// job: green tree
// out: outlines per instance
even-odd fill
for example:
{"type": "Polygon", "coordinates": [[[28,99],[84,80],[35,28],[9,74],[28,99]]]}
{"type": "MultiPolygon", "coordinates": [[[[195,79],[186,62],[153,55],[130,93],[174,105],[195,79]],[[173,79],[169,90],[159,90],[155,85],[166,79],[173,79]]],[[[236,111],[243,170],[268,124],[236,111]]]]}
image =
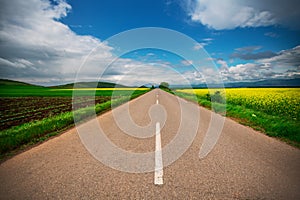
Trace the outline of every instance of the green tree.
{"type": "Polygon", "coordinates": [[[159,86],[159,88],[164,89],[169,89],[169,84],[166,82],[161,82],[159,86]]]}

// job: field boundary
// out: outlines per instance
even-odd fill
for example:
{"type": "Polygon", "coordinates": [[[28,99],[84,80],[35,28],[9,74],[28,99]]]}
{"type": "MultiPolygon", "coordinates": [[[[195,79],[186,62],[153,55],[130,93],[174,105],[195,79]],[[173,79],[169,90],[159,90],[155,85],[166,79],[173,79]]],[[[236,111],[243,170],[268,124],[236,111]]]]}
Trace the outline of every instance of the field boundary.
{"type": "Polygon", "coordinates": [[[195,99],[195,95],[190,94],[182,92],[174,91],[166,91],[180,98],[182,98],[197,105],[207,109],[238,122],[238,123],[249,127],[265,135],[275,138],[296,148],[300,149],[300,144],[299,140],[300,128],[297,122],[292,121],[278,116],[273,116],[263,112],[251,109],[236,105],[228,104],[223,104],[214,102],[214,109],[213,109],[210,101],[199,98],[195,99]],[[289,133],[286,133],[287,130],[291,130],[293,134],[289,133]],[[223,113],[224,109],[226,109],[226,113],[223,113]],[[257,115],[253,115],[254,112],[257,115]]]}
{"type": "Polygon", "coordinates": [[[61,114],[42,119],[42,120],[25,123],[0,132],[0,163],[16,155],[34,147],[43,143],[50,139],[58,136],[64,133],[71,128],[75,127],[74,118],[73,112],[77,112],[76,117],[80,117],[80,119],[76,119],[76,123],[82,124],[92,119],[93,115],[96,111],[97,116],[101,115],[111,110],[113,104],[113,108],[115,108],[132,101],[137,99],[152,90],[145,90],[145,92],[140,94],[133,95],[130,97],[124,97],[112,100],[106,101],[106,102],[85,108],[82,108],[75,111],[66,112],[61,114]],[[39,128],[42,123],[46,123],[46,126],[54,125],[50,131],[46,129],[47,130],[39,128]],[[60,126],[56,127],[56,122],[63,122],[60,126]],[[22,135],[23,137],[25,133],[28,137],[22,140],[22,135]]]}

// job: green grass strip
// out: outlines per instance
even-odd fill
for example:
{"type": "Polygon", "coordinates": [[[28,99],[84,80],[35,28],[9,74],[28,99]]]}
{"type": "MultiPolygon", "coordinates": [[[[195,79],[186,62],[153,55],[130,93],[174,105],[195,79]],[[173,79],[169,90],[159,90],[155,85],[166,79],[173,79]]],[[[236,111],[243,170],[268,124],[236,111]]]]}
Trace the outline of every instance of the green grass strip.
{"type": "MultiPolygon", "coordinates": [[[[284,116],[272,115],[259,111],[252,109],[246,108],[242,106],[230,104],[228,103],[224,104],[218,103],[214,103],[213,108],[214,111],[223,115],[225,114],[224,112],[226,109],[226,116],[234,118],[235,120],[244,125],[250,126],[256,130],[263,132],[269,136],[278,138],[296,147],[300,148],[300,130],[299,121],[290,119],[284,116]]],[[[193,102],[197,102],[200,105],[209,109],[212,109],[212,104],[209,100],[190,94],[180,92],[176,92],[175,95],[186,99],[193,102]]]]}
{"type": "Polygon", "coordinates": [[[89,107],[80,109],[75,111],[67,112],[57,115],[42,119],[38,121],[34,121],[17,126],[11,128],[0,132],[0,157],[3,157],[3,155],[8,153],[13,150],[19,148],[23,145],[33,144],[46,139],[49,137],[59,134],[61,131],[74,125],[74,121],[79,122],[86,120],[96,114],[99,114],[111,109],[111,107],[115,107],[120,105],[145,93],[149,91],[141,91],[133,93],[131,96],[126,96],[89,107]]]}

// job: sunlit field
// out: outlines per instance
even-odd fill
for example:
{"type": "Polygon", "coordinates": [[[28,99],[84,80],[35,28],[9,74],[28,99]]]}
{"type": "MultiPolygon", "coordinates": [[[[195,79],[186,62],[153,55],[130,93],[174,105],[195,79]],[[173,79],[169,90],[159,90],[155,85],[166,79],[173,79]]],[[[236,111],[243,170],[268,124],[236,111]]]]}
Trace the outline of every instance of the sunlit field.
{"type": "Polygon", "coordinates": [[[55,89],[47,87],[28,85],[14,82],[2,81],[4,84],[0,85],[0,155],[20,147],[20,146],[38,142],[46,139],[61,132],[74,124],[73,114],[76,113],[76,121],[85,120],[96,113],[99,114],[139,96],[149,91],[149,88],[103,88],[55,89]],[[75,99],[73,95],[77,95],[75,99]]]}
{"type": "MultiPolygon", "coordinates": [[[[221,91],[222,96],[226,98],[227,103],[246,107],[247,108],[258,110],[269,114],[276,115],[283,115],[291,118],[295,120],[300,120],[300,88],[229,88],[221,90],[215,89],[211,90],[211,94],[217,91],[221,91]]],[[[184,90],[176,90],[178,91],[188,93],[194,93],[201,98],[206,98],[209,91],[208,89],[186,89],[184,90]]]]}
{"type": "Polygon", "coordinates": [[[211,108],[211,102],[213,102],[217,105],[212,109],[224,115],[226,110],[226,116],[232,117],[241,123],[250,126],[271,136],[278,137],[299,147],[300,143],[300,88],[227,88],[225,89],[214,89],[210,90],[206,89],[188,89],[176,90],[177,95],[191,100],[192,95],[196,95],[198,104],[206,107],[211,108]]]}

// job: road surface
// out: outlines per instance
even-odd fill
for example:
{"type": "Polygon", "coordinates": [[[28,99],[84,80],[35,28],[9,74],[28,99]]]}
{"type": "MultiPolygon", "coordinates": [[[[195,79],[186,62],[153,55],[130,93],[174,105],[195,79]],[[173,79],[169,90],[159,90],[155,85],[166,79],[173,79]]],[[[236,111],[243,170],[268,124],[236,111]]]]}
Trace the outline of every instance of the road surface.
{"type": "MultiPolygon", "coordinates": [[[[211,120],[211,112],[192,103],[181,100],[174,96],[163,91],[156,89],[130,102],[129,109],[133,121],[141,127],[148,126],[148,130],[153,130],[153,136],[147,137],[148,132],[134,132],[140,129],[131,128],[133,136],[126,134],[118,127],[111,111],[104,114],[91,121],[81,124],[79,128],[90,128],[93,120],[100,124],[107,137],[117,146],[128,152],[139,153],[147,152],[151,155],[148,161],[154,163],[146,163],[147,166],[153,166],[153,171],[142,173],[132,173],[119,171],[103,164],[90,154],[81,141],[76,128],[71,129],[65,133],[8,160],[0,165],[0,199],[300,199],[300,151],[295,148],[239,124],[229,119],[226,119],[221,135],[214,149],[203,159],[199,159],[199,151],[211,120]],[[156,151],[159,146],[163,149],[170,143],[175,136],[180,125],[181,113],[179,102],[183,104],[183,109],[189,109],[190,120],[195,119],[195,113],[199,115],[197,134],[191,145],[180,158],[168,166],[160,169],[158,164],[165,164],[167,158],[163,151],[156,151]],[[153,110],[156,103],[165,109],[161,116],[167,116],[165,123],[154,117],[149,110],[153,110]],[[139,134],[145,138],[137,138],[139,134]]],[[[114,110],[121,124],[127,120],[125,114],[128,104],[119,107],[114,110]]],[[[123,160],[115,165],[129,164],[140,166],[141,162],[133,163],[123,160]]],[[[189,127],[185,127],[185,131],[189,132],[189,127]]]]}

